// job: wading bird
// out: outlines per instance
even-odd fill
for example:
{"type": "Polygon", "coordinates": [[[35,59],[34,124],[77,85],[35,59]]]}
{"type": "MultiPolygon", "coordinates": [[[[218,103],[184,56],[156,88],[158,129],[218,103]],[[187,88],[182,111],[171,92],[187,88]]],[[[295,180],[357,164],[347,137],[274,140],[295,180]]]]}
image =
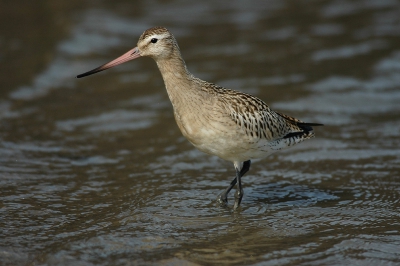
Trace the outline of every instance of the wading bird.
{"type": "Polygon", "coordinates": [[[163,78],[168,95],[173,107],[175,119],[183,135],[199,150],[209,154],[217,156],[225,160],[233,162],[236,172],[236,176],[225,190],[218,196],[217,201],[222,205],[227,205],[227,195],[237,183],[237,189],[235,196],[234,209],[239,208],[243,195],[241,178],[249,170],[252,159],[263,158],[276,151],[287,148],[305,140],[314,137],[312,126],[319,126],[323,124],[301,122],[297,119],[272,110],[260,99],[248,94],[228,89],[202,80],[195,77],[188,71],[175,38],[165,27],[154,27],[145,31],[140,37],[136,47],[130,50],[121,56],[97,68],[77,76],[79,78],[99,72],[137,58],[147,56],[153,58],[156,62],[163,78]]]}

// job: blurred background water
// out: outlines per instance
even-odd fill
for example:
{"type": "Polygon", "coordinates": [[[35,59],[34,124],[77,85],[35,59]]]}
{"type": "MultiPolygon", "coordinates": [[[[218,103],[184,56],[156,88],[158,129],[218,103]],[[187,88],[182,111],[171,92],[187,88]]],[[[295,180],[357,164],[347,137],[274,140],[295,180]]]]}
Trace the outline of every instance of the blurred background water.
{"type": "Polygon", "coordinates": [[[13,1],[2,0],[0,7],[0,265],[274,265],[400,265],[400,150],[400,4],[397,0],[245,1],[129,1],[125,0],[13,1]],[[316,129],[317,138],[253,163],[251,171],[243,179],[245,194],[240,212],[216,206],[215,199],[235,175],[231,164],[197,151],[182,137],[174,120],[171,106],[155,63],[150,59],[140,59],[78,81],[75,76],[117,57],[134,46],[143,30],[156,25],[165,26],[176,36],[189,69],[196,77],[260,97],[274,109],[307,121],[325,123],[325,127],[316,129]]]}

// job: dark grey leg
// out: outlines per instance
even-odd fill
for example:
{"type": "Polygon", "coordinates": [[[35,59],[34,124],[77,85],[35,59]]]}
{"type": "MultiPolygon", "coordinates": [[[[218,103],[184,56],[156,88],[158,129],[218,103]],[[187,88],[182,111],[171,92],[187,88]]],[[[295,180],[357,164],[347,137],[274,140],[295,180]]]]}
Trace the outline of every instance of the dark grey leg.
{"type": "Polygon", "coordinates": [[[241,180],[241,176],[239,171],[237,171],[237,188],[236,192],[234,196],[235,197],[235,201],[233,209],[236,210],[240,205],[242,198],[244,194],[242,187],[241,180]]]}
{"type": "Polygon", "coordinates": [[[247,162],[246,160],[243,164],[243,166],[240,172],[240,173],[241,178],[244,174],[248,172],[250,168],[251,162],[249,159],[247,162]]]}
{"type": "Polygon", "coordinates": [[[222,206],[226,205],[228,201],[227,198],[228,193],[229,193],[236,184],[237,182],[237,178],[235,177],[231,182],[228,188],[224,190],[221,194],[219,194],[217,198],[217,202],[222,206]]]}
{"type": "MultiPolygon", "coordinates": [[[[243,162],[243,166],[241,170],[240,171],[236,170],[236,176],[231,182],[227,189],[226,189],[217,197],[217,201],[222,205],[226,205],[228,201],[227,200],[227,196],[228,194],[236,184],[239,176],[239,180],[246,172],[248,172],[250,168],[251,162],[250,160],[243,162]]],[[[242,197],[243,195],[243,190],[242,193],[242,197]]],[[[240,185],[241,187],[241,183],[240,181],[240,185]]]]}

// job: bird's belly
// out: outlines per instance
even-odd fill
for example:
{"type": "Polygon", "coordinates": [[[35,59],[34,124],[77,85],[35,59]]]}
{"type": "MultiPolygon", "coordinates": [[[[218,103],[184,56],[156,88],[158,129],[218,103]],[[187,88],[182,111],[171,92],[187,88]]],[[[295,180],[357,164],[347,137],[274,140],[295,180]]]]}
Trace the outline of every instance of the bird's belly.
{"type": "Polygon", "coordinates": [[[263,158],[274,152],[267,144],[267,140],[261,140],[257,138],[249,136],[234,124],[224,124],[208,121],[203,123],[201,119],[196,119],[196,125],[189,123],[177,123],[183,135],[199,150],[212,155],[215,155],[223,159],[234,162],[237,161],[244,161],[259,158],[263,158]]]}

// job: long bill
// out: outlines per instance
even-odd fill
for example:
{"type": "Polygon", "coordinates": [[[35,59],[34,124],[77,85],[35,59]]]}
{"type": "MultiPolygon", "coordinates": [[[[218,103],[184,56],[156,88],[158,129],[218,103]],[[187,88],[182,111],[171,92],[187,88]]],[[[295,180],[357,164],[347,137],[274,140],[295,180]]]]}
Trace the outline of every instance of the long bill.
{"type": "Polygon", "coordinates": [[[119,57],[109,62],[90,71],[84,73],[77,76],[77,78],[81,78],[108,69],[118,65],[137,58],[141,56],[138,47],[135,47],[119,57]]]}

